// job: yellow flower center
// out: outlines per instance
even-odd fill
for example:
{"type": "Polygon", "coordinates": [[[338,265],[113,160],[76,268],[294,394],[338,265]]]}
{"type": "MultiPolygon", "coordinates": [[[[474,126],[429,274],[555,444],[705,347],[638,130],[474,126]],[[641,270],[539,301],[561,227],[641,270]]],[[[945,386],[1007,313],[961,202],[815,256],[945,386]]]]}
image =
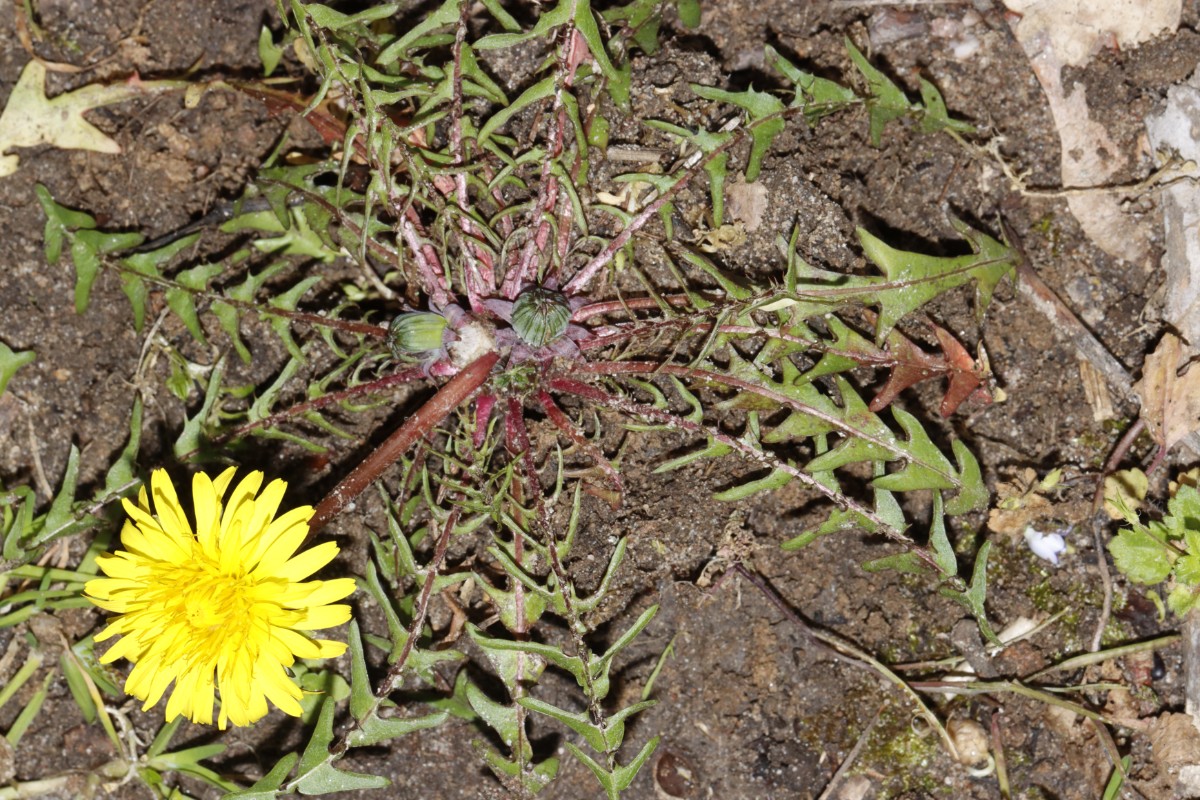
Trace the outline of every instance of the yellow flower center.
{"type": "Polygon", "coordinates": [[[269,599],[278,594],[281,582],[277,580],[259,580],[245,573],[223,574],[216,564],[197,553],[193,563],[178,565],[164,564],[152,584],[157,588],[157,596],[148,607],[160,611],[159,627],[169,646],[179,657],[215,665],[221,653],[244,651],[252,662],[257,656],[271,621],[283,610],[269,599]]]}

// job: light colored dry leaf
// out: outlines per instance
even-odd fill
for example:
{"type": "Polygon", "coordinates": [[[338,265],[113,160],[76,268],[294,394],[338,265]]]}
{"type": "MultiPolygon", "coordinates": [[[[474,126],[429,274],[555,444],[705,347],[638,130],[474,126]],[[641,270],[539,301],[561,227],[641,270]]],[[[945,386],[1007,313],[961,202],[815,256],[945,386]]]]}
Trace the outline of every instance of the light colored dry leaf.
{"type": "Polygon", "coordinates": [[[761,226],[768,204],[768,189],[762,181],[747,183],[740,174],[728,187],[726,191],[728,199],[727,208],[732,219],[742,224],[746,232],[753,232],[761,226]]]}
{"type": "Polygon", "coordinates": [[[1118,46],[1122,49],[1129,49],[1166,31],[1174,31],[1180,23],[1183,0],[1004,0],[1008,9],[1023,16],[1019,25],[1047,32],[1056,51],[1064,64],[1079,66],[1086,64],[1097,51],[1104,47],[1118,46]]]}
{"type": "Polygon", "coordinates": [[[1086,398],[1092,410],[1094,422],[1103,422],[1114,417],[1115,413],[1105,377],[1087,358],[1079,358],[1078,363],[1081,380],[1086,398]]]}
{"type": "Polygon", "coordinates": [[[32,147],[46,144],[62,149],[79,149],[114,154],[122,152],[117,143],[84,119],[83,113],[95,108],[181,87],[187,84],[180,81],[143,82],[136,80],[114,85],[90,85],[47,99],[44,89],[46,69],[39,61],[31,61],[25,66],[0,118],[0,178],[13,174],[19,168],[19,157],[10,150],[20,147],[32,147]]]}
{"type": "MultiPolygon", "coordinates": [[[[1110,186],[1129,160],[1130,154],[1121,152],[1100,122],[1090,117],[1085,88],[1078,82],[1067,91],[1060,76],[1064,65],[1084,65],[1097,50],[1105,46],[1132,47],[1164,31],[1178,27],[1182,0],[1006,0],[1006,7],[1021,15],[1012,25],[1013,33],[1023,48],[1044,91],[1061,141],[1061,179],[1064,186],[1078,188],[1110,186]]],[[[1071,194],[1067,199],[1071,211],[1089,238],[1106,252],[1133,263],[1148,264],[1150,249],[1147,228],[1123,212],[1119,196],[1106,192],[1071,194]]]]}
{"type": "Polygon", "coordinates": [[[995,505],[990,509],[987,524],[989,529],[1010,543],[1020,541],[1028,527],[1043,520],[1053,520],[1070,525],[1087,517],[1090,513],[1090,504],[1072,501],[1052,502],[1042,493],[1054,488],[1045,481],[1039,482],[1034,469],[1026,469],[1022,474],[997,485],[995,505]]]}
{"type": "Polygon", "coordinates": [[[1133,387],[1142,402],[1141,415],[1155,441],[1167,450],[1194,430],[1200,429],[1200,364],[1190,364],[1191,368],[1179,374],[1186,362],[1180,338],[1171,332],[1164,334],[1157,347],[1144,363],[1141,378],[1133,387]]]}
{"type": "Polygon", "coordinates": [[[723,224],[716,229],[694,232],[698,239],[697,244],[700,250],[709,253],[723,252],[743,245],[747,239],[745,229],[741,223],[723,224]]]}
{"type": "Polygon", "coordinates": [[[1149,487],[1148,478],[1142,470],[1134,469],[1117,471],[1104,478],[1104,510],[1109,518],[1115,520],[1127,519],[1122,507],[1133,513],[1141,508],[1149,487]]]}
{"type": "MultiPolygon", "coordinates": [[[[1163,188],[1161,204],[1164,224],[1164,248],[1162,263],[1165,273],[1163,318],[1175,328],[1190,345],[1192,353],[1200,353],[1200,238],[1195,234],[1200,227],[1200,184],[1195,181],[1179,181],[1163,188]]],[[[1150,142],[1156,152],[1174,152],[1178,158],[1200,163],[1200,70],[1196,70],[1187,82],[1171,87],[1165,105],[1160,112],[1147,117],[1146,124],[1150,142]]]]}
{"type": "Polygon", "coordinates": [[[1200,735],[1190,715],[1182,713],[1164,713],[1153,719],[1149,732],[1149,736],[1156,762],[1162,770],[1200,763],[1200,735]]]}

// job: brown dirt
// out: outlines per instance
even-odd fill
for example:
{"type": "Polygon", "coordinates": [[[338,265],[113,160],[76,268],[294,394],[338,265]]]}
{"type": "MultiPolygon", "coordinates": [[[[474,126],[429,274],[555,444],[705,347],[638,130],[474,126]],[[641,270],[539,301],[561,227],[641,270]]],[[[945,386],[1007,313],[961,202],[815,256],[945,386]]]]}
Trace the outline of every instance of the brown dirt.
{"type": "MultiPolygon", "coordinates": [[[[865,797],[1000,798],[996,776],[973,776],[913,722],[913,706],[878,674],[820,649],[752,584],[733,575],[707,591],[696,582],[731,528],[751,538],[749,563],[800,617],[894,664],[958,655],[950,633],[963,613],[920,578],[863,572],[860,564],[889,552],[884,544],[851,536],[829,537],[796,554],[781,554],[779,544],[809,524],[820,503],[795,487],[733,506],[715,506],[710,495],[747,471],[723,461],[656,477],[649,470],[688,441],[663,435],[636,440],[625,455],[626,499],[619,511],[589,500],[583,534],[599,568],[615,536],[630,535],[630,552],[613,602],[596,612],[626,623],[653,601],[663,610],[620,662],[617,700],[635,700],[659,655],[673,640],[674,651],[654,686],[659,703],[629,727],[632,747],[661,733],[661,751],[627,796],[655,798],[652,773],[679,797],[816,798],[875,718],[845,789],[866,787],[865,797]]],[[[75,314],[70,264],[45,265],[34,186],[43,183],[60,202],[94,213],[109,229],[136,229],[153,236],[177,227],[238,192],[287,126],[250,100],[212,93],[193,111],[170,98],[109,108],[92,117],[125,148],[121,156],[49,150],[23,152],[20,172],[0,182],[6,232],[0,243],[0,338],[14,349],[38,352],[0,399],[0,483],[58,483],[71,443],[83,449],[81,482],[92,486],[123,445],[141,345],[116,278],[102,276],[87,314],[75,314]]],[[[1062,201],[1015,197],[995,169],[975,162],[952,140],[891,126],[880,149],[868,146],[865,115],[848,114],[781,138],[763,174],[771,199],[763,226],[728,257],[747,272],[764,275],[776,261],[772,238],[799,224],[802,253],[834,269],[862,269],[851,233],[860,224],[901,246],[934,252],[958,248],[944,208],[994,233],[1001,210],[1025,242],[1037,269],[1125,363],[1136,369],[1156,333],[1143,316],[1155,308],[1158,273],[1112,259],[1087,242],[1062,201]]],[[[1071,345],[1013,289],[1001,290],[981,331],[965,294],[955,294],[930,312],[971,348],[982,341],[1009,400],[937,421],[935,387],[908,394],[903,405],[968,443],[979,456],[991,486],[1031,468],[1066,467],[1069,480],[1053,497],[1049,522],[1090,497],[1091,479],[1135,409],[1118,407],[1119,424],[1094,422],[1071,345]]],[[[104,65],[94,72],[52,79],[55,90],[137,70],[145,77],[177,75],[198,63],[201,74],[256,71],[258,27],[268,19],[261,4],[58,0],[36,4],[49,40],[37,48],[45,58],[104,65]]],[[[803,66],[834,77],[852,74],[841,36],[865,43],[869,9],[828,10],[823,2],[705,0],[703,26],[635,63],[635,119],[668,116],[677,102],[703,121],[705,110],[683,86],[689,80],[769,87],[760,46],[769,41],[803,66]]],[[[914,95],[921,75],[938,84],[951,111],[1004,138],[1004,151],[1034,186],[1056,184],[1059,143],[1039,86],[995,7],[972,29],[981,49],[965,61],[954,60],[948,41],[926,35],[887,44],[872,58],[914,95]]],[[[1056,625],[997,659],[998,673],[1017,678],[1086,647],[1098,619],[1101,588],[1091,531],[1076,527],[1067,534],[1073,549],[1057,570],[1031,556],[1020,541],[996,536],[987,609],[998,628],[1017,619],[1066,612],[1056,625]]],[[[996,694],[935,701],[942,717],[998,722],[1014,797],[1098,798],[1112,769],[1094,729],[1028,698],[996,694]]],[[[1145,113],[1196,66],[1198,5],[1188,0],[1181,31],[1132,52],[1108,53],[1077,74],[1118,143],[1135,142],[1145,113]]],[[[470,745],[481,733],[458,723],[403,738],[395,748],[354,751],[345,766],[392,778],[391,797],[501,796],[470,745]]],[[[114,755],[98,727],[86,725],[59,676],[36,723],[12,755],[18,781],[95,767],[114,755]]],[[[219,738],[231,747],[222,768],[251,779],[305,737],[299,725],[277,713],[257,727],[219,738]]],[[[1131,772],[1145,798],[1171,798],[1171,782],[1140,732],[1116,728],[1117,743],[1135,757],[1131,772]]],[[[143,467],[164,463],[183,416],[180,404],[164,393],[149,413],[143,467]]],[[[1181,653],[1169,648],[1138,712],[1147,717],[1182,705],[1181,653]]],[[[1121,584],[1109,642],[1146,637],[1165,628],[1121,584]]],[[[361,446],[336,443],[332,460],[298,481],[313,497],[354,463],[361,446]]],[[[592,775],[565,754],[562,773],[545,797],[599,797],[592,775]]],[[[10,25],[0,39],[0,104],[28,59],[10,25]]],[[[300,452],[270,448],[244,457],[294,475],[306,469],[300,452]]],[[[982,514],[961,522],[953,533],[964,562],[988,534],[982,514]]],[[[361,544],[364,520],[378,528],[380,510],[365,501],[358,517],[341,518],[334,530],[361,544]]],[[[76,609],[57,615],[72,641],[98,628],[99,614],[76,609]]],[[[655,145],[656,137],[628,121],[613,128],[613,143],[655,145]]],[[[125,706],[135,729],[148,739],[161,722],[161,711],[125,706]]],[[[961,19],[968,5],[939,5],[912,12],[920,19],[961,19]]],[[[42,673],[0,710],[0,729],[6,730],[42,673]]],[[[188,725],[178,740],[196,745],[219,739],[211,731],[188,725]]],[[[170,317],[160,335],[182,347],[187,333],[170,317]]],[[[567,703],[572,686],[547,677],[545,690],[567,703]]],[[[264,357],[246,381],[270,375],[279,353],[264,357]]],[[[26,634],[20,627],[0,630],[0,653],[26,634]]],[[[1099,709],[1111,698],[1096,690],[1076,698],[1099,709]]],[[[546,748],[559,746],[555,728],[541,726],[546,748]]],[[[112,796],[145,797],[132,783],[112,796]]],[[[63,558],[77,558],[86,542],[76,541],[63,558]]],[[[1104,680],[1128,680],[1120,668],[1104,680]]]]}

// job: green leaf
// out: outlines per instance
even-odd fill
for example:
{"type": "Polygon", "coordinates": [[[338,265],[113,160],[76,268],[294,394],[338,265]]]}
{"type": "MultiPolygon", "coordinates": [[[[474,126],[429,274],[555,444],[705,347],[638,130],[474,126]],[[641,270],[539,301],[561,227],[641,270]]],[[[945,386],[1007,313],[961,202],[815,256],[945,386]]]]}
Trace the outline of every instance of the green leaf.
{"type": "Polygon", "coordinates": [[[556,86],[554,76],[548,76],[524,91],[510,105],[496,113],[480,127],[477,139],[481,147],[495,131],[503,125],[512,117],[526,107],[532,104],[548,98],[553,95],[556,86]]]}
{"type": "Polygon", "coordinates": [[[351,746],[368,746],[377,744],[415,732],[440,726],[449,718],[449,712],[445,711],[418,717],[404,718],[383,718],[373,715],[369,716],[361,726],[350,734],[349,741],[351,746]]]}
{"type": "Polygon", "coordinates": [[[1179,617],[1183,617],[1200,604],[1200,586],[1191,586],[1181,585],[1176,587],[1168,594],[1167,605],[1170,610],[1179,617]]]}
{"type": "Polygon", "coordinates": [[[623,68],[615,67],[608,55],[605,43],[592,10],[590,0],[562,0],[561,5],[570,7],[575,13],[573,20],[576,29],[586,42],[597,67],[606,80],[608,93],[617,107],[627,113],[630,107],[631,73],[629,65],[625,64],[623,68]]]}
{"type": "Polygon", "coordinates": [[[471,681],[466,686],[466,696],[472,708],[486,724],[496,732],[507,747],[511,750],[515,749],[519,738],[524,744],[524,739],[519,736],[519,721],[516,707],[497,702],[489,697],[471,681]]]}
{"type": "Polygon", "coordinates": [[[261,29],[258,44],[258,54],[263,65],[264,77],[270,77],[280,62],[284,52],[284,46],[274,43],[272,31],[264,24],[261,29]]]}
{"type": "Polygon", "coordinates": [[[1189,531],[1188,538],[1189,553],[1179,558],[1175,564],[1175,577],[1177,581],[1190,587],[1200,586],[1200,535],[1189,531]]]}
{"type": "MultiPolygon", "coordinates": [[[[243,362],[247,364],[251,363],[251,354],[240,335],[240,315],[237,306],[222,300],[215,300],[212,304],[211,309],[222,329],[229,337],[243,362]]],[[[249,273],[239,285],[231,289],[226,290],[225,294],[230,300],[245,304],[252,304],[258,292],[268,281],[288,266],[281,261],[257,273],[249,273]]]]}
{"type": "Polygon", "coordinates": [[[934,490],[933,495],[932,520],[929,542],[934,555],[934,560],[946,579],[953,577],[957,574],[957,557],[947,535],[944,518],[942,497],[940,492],[934,490]]]}
{"type": "Polygon", "coordinates": [[[519,704],[528,709],[556,720],[581,736],[593,750],[603,753],[607,750],[604,731],[592,724],[589,712],[568,712],[541,700],[531,697],[523,697],[518,700],[519,704]]]}
{"type": "Polygon", "coordinates": [[[963,595],[967,606],[976,620],[982,634],[987,641],[993,645],[1000,646],[1001,642],[990,625],[985,608],[987,588],[987,564],[992,544],[990,541],[985,541],[978,550],[969,587],[963,595]]]}
{"type": "Polygon", "coordinates": [[[894,249],[862,228],[856,230],[865,255],[887,276],[887,285],[877,287],[874,294],[880,308],[876,328],[876,343],[881,344],[900,319],[944,293],[961,285],[974,281],[976,285],[976,314],[982,317],[998,282],[1014,268],[1012,251],[991,237],[973,230],[957,220],[951,220],[955,227],[972,247],[973,254],[954,257],[928,256],[894,249]]]}
{"type": "Polygon", "coordinates": [[[189,417],[185,420],[183,428],[173,447],[173,454],[179,459],[192,454],[199,450],[208,422],[220,393],[220,386],[223,379],[225,367],[224,356],[217,359],[209,376],[203,403],[195,415],[189,417]]]}
{"type": "MultiPolygon", "coordinates": [[[[714,493],[713,498],[722,502],[734,502],[742,500],[762,492],[773,491],[784,486],[793,479],[793,475],[783,469],[776,469],[759,478],[742,483],[728,489],[714,493]]],[[[790,548],[787,546],[797,541],[794,539],[784,545],[784,549],[799,549],[804,544],[797,544],[790,548]]]]}
{"type": "Polygon", "coordinates": [[[786,122],[782,115],[785,110],[784,103],[772,95],[750,88],[742,92],[733,92],[696,84],[690,84],[692,91],[701,97],[738,106],[746,111],[749,119],[747,127],[751,137],[751,149],[744,177],[748,183],[756,180],[761,170],[763,160],[773,140],[785,130],[786,122]]]}
{"type": "Polygon", "coordinates": [[[322,704],[309,741],[302,754],[297,770],[298,776],[306,775],[311,772],[327,759],[329,746],[333,740],[333,718],[335,711],[335,701],[331,698],[326,698],[322,704]]]}
{"type": "Polygon", "coordinates": [[[391,782],[385,777],[353,772],[340,771],[327,762],[323,762],[315,769],[304,776],[296,785],[299,792],[305,795],[317,795],[338,792],[348,792],[386,788],[391,782]]]}
{"type": "Polygon", "coordinates": [[[387,66],[407,56],[407,51],[418,46],[423,38],[440,29],[455,25],[460,17],[461,0],[445,0],[436,10],[424,16],[423,20],[407,30],[401,37],[384,48],[375,59],[376,66],[381,67],[387,66]]]}
{"type": "Polygon", "coordinates": [[[925,78],[921,78],[920,82],[923,110],[920,126],[922,132],[930,133],[947,130],[963,133],[975,133],[975,127],[963,121],[950,118],[941,94],[935,86],[925,78]]]}
{"type": "Polygon", "coordinates": [[[357,620],[351,619],[347,635],[348,648],[351,655],[351,681],[350,710],[354,719],[361,721],[375,708],[375,700],[371,686],[361,637],[357,620]]]}
{"type": "Polygon", "coordinates": [[[78,448],[72,444],[61,486],[48,511],[41,531],[32,539],[31,546],[38,546],[74,532],[90,525],[96,518],[83,516],[77,519],[74,510],[76,485],[78,476],[80,454],[78,448]]]}
{"type": "Polygon", "coordinates": [[[163,247],[152,251],[132,254],[121,259],[122,264],[133,273],[125,272],[121,273],[122,288],[133,306],[135,318],[135,329],[140,332],[144,323],[145,305],[148,294],[145,282],[141,277],[162,278],[161,268],[179,253],[191,247],[199,238],[201,234],[197,233],[182,238],[163,247]]]}
{"type": "MultiPolygon", "coordinates": [[[[1189,531],[1200,531],[1200,491],[1188,484],[1181,484],[1172,498],[1168,502],[1168,514],[1163,520],[1171,538],[1176,539],[1185,537],[1189,531]]],[[[1200,548],[1193,549],[1189,546],[1190,551],[1200,554],[1200,548]]]]}
{"type": "Polygon", "coordinates": [[[100,256],[112,252],[129,249],[141,243],[143,239],[142,234],[132,233],[108,233],[92,230],[79,230],[71,237],[71,254],[76,273],[75,304],[77,313],[83,314],[88,308],[92,286],[98,277],[102,264],[100,256]]]}
{"type": "Polygon", "coordinates": [[[219,275],[224,268],[220,263],[214,264],[203,264],[187,269],[175,276],[175,282],[180,285],[167,289],[167,304],[178,316],[194,339],[201,345],[207,347],[209,342],[204,338],[204,330],[200,324],[200,319],[196,312],[196,295],[208,288],[208,282],[219,275]]]}
{"type": "Polygon", "coordinates": [[[952,516],[957,516],[986,508],[989,500],[989,495],[983,480],[979,464],[972,452],[961,440],[955,439],[950,443],[957,463],[961,484],[958,494],[946,503],[946,513],[952,516]]]}
{"type": "Polygon", "coordinates": [[[1142,526],[1121,529],[1109,544],[1108,548],[1118,569],[1130,580],[1136,583],[1148,585],[1156,584],[1164,580],[1170,573],[1176,556],[1170,547],[1163,541],[1152,535],[1148,529],[1142,526]]]}
{"type": "Polygon", "coordinates": [[[36,184],[35,193],[47,217],[44,233],[44,244],[47,263],[53,266],[59,261],[64,237],[68,231],[79,229],[93,229],[96,225],[96,219],[88,214],[68,208],[57,203],[43,184],[36,184]]]}
{"type": "MultiPolygon", "coordinates": [[[[871,484],[875,487],[891,491],[912,491],[920,489],[955,489],[956,483],[952,478],[956,472],[949,461],[936,447],[918,419],[894,405],[891,413],[908,436],[907,449],[914,457],[900,470],[875,479],[871,484]]],[[[936,508],[936,515],[941,516],[940,493],[936,508]]]]}
{"type": "Polygon", "coordinates": [[[890,570],[908,574],[923,574],[929,571],[927,566],[916,553],[906,552],[872,560],[862,564],[863,570],[870,573],[882,572],[890,570]]]}
{"type": "MultiPolygon", "coordinates": [[[[322,280],[321,276],[315,275],[302,280],[290,289],[269,299],[269,306],[294,312],[303,295],[322,280]]],[[[283,315],[270,315],[268,319],[268,324],[280,339],[291,356],[301,361],[305,361],[303,353],[291,334],[290,328],[291,320],[283,315]]]]}
{"type": "Polygon", "coordinates": [[[905,95],[888,77],[871,65],[864,55],[855,46],[847,36],[845,43],[851,59],[856,67],[866,80],[869,97],[867,103],[869,114],[869,134],[872,145],[878,147],[881,143],[882,133],[888,122],[910,113],[914,108],[905,95]]]}
{"type": "Polygon", "coordinates": [[[237,800],[274,800],[281,786],[299,757],[298,753],[288,753],[280,759],[270,771],[246,790],[227,794],[225,798],[237,798],[237,800]]]}
{"type": "Polygon", "coordinates": [[[698,27],[701,21],[701,6],[699,0],[678,0],[677,5],[677,13],[682,24],[689,29],[694,29],[698,27]]]}
{"type": "Polygon", "coordinates": [[[14,351],[5,344],[0,341],[0,396],[4,393],[10,380],[20,368],[34,361],[37,356],[33,350],[24,351],[14,351]]]}
{"type": "Polygon", "coordinates": [[[581,750],[569,742],[564,743],[566,748],[594,774],[609,798],[617,798],[621,792],[629,787],[658,745],[661,737],[655,736],[647,743],[628,765],[623,767],[618,765],[610,772],[581,750]]]}
{"type": "Polygon", "coordinates": [[[82,670],[75,660],[64,650],[60,655],[59,662],[72,697],[87,723],[91,724],[97,721],[97,709],[91,694],[82,670]]]}
{"type": "Polygon", "coordinates": [[[849,88],[799,69],[784,58],[772,47],[768,45],[765,48],[765,60],[795,85],[796,89],[791,107],[803,107],[805,119],[810,126],[814,126],[820,117],[834,113],[858,102],[858,96],[849,88]]]}

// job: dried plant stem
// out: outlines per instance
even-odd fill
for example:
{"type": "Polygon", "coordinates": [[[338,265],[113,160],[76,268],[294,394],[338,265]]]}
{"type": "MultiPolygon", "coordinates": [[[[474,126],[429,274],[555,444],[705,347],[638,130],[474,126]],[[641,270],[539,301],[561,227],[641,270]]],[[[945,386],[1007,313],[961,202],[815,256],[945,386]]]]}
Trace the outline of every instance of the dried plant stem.
{"type": "Polygon", "coordinates": [[[853,765],[862,751],[881,715],[886,703],[880,705],[858,738],[854,746],[841,763],[816,800],[829,800],[833,795],[834,790],[838,787],[848,771],[853,765]]]}

